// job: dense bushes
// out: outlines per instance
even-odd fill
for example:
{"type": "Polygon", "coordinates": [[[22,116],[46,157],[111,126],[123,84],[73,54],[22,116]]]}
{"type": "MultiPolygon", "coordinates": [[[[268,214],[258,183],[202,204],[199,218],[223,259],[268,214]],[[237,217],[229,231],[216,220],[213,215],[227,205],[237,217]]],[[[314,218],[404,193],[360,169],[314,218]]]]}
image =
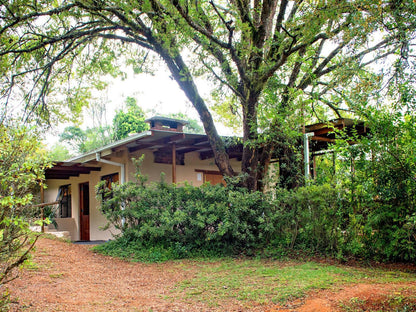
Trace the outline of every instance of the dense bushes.
{"type": "Polygon", "coordinates": [[[278,189],[269,194],[251,193],[244,189],[206,184],[199,188],[188,185],[179,187],[163,182],[148,185],[131,182],[121,186],[114,186],[111,191],[99,188],[99,198],[107,197],[102,204],[102,210],[111,222],[123,232],[115,242],[99,247],[108,252],[114,251],[120,256],[153,261],[206,255],[215,256],[238,254],[242,253],[248,255],[260,254],[273,255],[292,250],[299,250],[328,255],[342,259],[351,256],[364,259],[407,261],[416,261],[415,239],[416,241],[415,214],[399,214],[404,211],[399,207],[395,210],[389,205],[374,200],[362,189],[351,202],[351,192],[344,187],[334,187],[328,184],[301,187],[295,190],[278,189]]]}
{"type": "Polygon", "coordinates": [[[220,186],[212,186],[208,184],[198,188],[188,185],[180,187],[162,182],[148,186],[138,183],[129,183],[112,189],[112,198],[103,202],[102,209],[108,218],[117,227],[122,230],[124,238],[141,244],[170,246],[174,246],[186,253],[196,250],[211,250],[219,253],[223,252],[230,253],[246,252],[262,247],[273,235],[274,227],[270,224],[271,218],[265,217],[272,215],[273,205],[270,205],[265,195],[258,193],[251,193],[244,189],[233,189],[220,186]]]}
{"type": "Polygon", "coordinates": [[[99,188],[99,197],[105,197],[106,192],[111,192],[111,198],[103,201],[102,210],[113,224],[123,232],[117,243],[123,246],[120,250],[129,250],[126,256],[140,252],[141,247],[149,248],[153,251],[150,258],[161,258],[154,253],[168,252],[168,257],[179,258],[197,254],[221,255],[228,254],[265,252],[272,253],[293,248],[300,248],[312,251],[336,254],[340,249],[340,241],[346,237],[347,214],[342,212],[340,191],[328,185],[302,187],[292,191],[278,189],[275,193],[263,194],[259,192],[250,192],[245,189],[206,184],[199,188],[188,185],[181,187],[161,182],[148,185],[131,182],[121,186],[114,186],[111,191],[99,188]]]}

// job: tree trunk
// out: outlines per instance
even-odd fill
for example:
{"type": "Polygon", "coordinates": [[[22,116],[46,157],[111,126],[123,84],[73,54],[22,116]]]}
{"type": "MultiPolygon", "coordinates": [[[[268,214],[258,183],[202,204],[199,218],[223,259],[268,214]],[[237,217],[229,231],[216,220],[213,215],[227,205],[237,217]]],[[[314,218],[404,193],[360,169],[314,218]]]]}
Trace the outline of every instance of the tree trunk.
{"type": "Polygon", "coordinates": [[[243,143],[244,141],[241,170],[244,175],[241,184],[245,187],[252,191],[258,190],[258,167],[259,155],[258,140],[257,107],[260,92],[249,90],[248,102],[242,103],[243,109],[243,143]]]}
{"type": "Polygon", "coordinates": [[[178,84],[199,114],[212,149],[214,154],[215,162],[220,171],[223,175],[231,177],[235,175],[234,171],[230,164],[229,156],[228,156],[224,142],[217,132],[212,116],[207,107],[204,101],[200,95],[187,66],[179,54],[173,57],[164,47],[153,39],[154,40],[153,44],[159,55],[161,55],[168,67],[171,73],[178,84]]]}

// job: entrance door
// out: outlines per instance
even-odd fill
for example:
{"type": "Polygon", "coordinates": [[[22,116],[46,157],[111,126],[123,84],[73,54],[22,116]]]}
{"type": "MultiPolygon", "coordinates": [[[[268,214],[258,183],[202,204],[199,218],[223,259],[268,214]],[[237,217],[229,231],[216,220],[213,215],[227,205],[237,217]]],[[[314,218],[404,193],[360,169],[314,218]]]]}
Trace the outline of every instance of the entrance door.
{"type": "Polygon", "coordinates": [[[90,209],[89,201],[90,203],[89,192],[89,184],[90,183],[87,182],[79,184],[80,202],[80,240],[85,241],[89,241],[90,239],[90,232],[89,217],[90,209]]]}

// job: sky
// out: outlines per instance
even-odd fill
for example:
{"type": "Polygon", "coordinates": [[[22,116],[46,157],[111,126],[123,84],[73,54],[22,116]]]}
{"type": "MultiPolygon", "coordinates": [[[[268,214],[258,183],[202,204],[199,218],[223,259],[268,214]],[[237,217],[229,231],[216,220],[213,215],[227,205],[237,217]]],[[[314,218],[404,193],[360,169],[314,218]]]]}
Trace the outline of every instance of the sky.
{"type": "Polygon", "coordinates": [[[153,76],[149,74],[144,74],[135,75],[131,72],[128,73],[128,78],[125,80],[118,79],[111,81],[107,92],[106,90],[109,101],[108,112],[110,116],[118,109],[122,107],[127,97],[132,97],[136,99],[138,104],[145,112],[153,110],[165,114],[181,112],[194,119],[198,119],[198,116],[183,92],[174,80],[170,78],[169,73],[162,69],[156,72],[153,76]]]}

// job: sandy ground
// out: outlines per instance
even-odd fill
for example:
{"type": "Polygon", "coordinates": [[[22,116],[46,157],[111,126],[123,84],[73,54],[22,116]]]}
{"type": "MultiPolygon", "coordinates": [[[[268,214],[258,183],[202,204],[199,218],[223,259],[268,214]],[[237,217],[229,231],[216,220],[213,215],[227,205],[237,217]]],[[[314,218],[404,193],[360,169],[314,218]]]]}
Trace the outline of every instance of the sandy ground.
{"type": "Polygon", "coordinates": [[[291,302],[283,307],[254,305],[248,309],[236,301],[227,302],[224,306],[213,308],[198,302],[191,302],[185,298],[184,294],[172,292],[178,282],[191,278],[197,274],[197,266],[184,265],[179,262],[171,262],[160,264],[131,263],[93,253],[88,249],[92,246],[71,244],[43,238],[38,241],[33,261],[35,266],[22,270],[19,278],[9,284],[9,288],[12,300],[11,311],[267,311],[271,312],[280,311],[297,311],[301,312],[312,311],[324,312],[329,311],[339,311],[340,302],[346,302],[353,298],[360,298],[381,305],[386,296],[406,287],[412,291],[416,291],[416,283],[371,285],[363,284],[342,287],[335,292],[326,290],[311,293],[304,299],[291,302]]]}

